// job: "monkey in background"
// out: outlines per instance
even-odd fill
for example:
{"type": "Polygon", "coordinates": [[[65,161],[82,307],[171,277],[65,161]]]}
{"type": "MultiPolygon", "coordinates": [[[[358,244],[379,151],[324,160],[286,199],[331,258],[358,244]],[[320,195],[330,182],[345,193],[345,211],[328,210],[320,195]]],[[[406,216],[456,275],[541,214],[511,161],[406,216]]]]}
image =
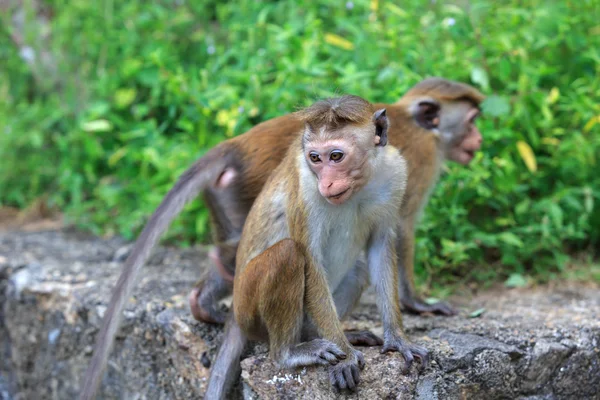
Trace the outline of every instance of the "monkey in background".
{"type": "MultiPolygon", "coordinates": [[[[391,124],[388,136],[392,145],[401,148],[408,163],[408,180],[405,203],[401,211],[401,226],[398,233],[397,247],[399,275],[399,293],[402,306],[409,312],[418,313],[429,312],[452,316],[456,312],[449,304],[442,302],[427,304],[416,295],[414,284],[414,245],[415,225],[433,189],[445,160],[450,160],[467,166],[481,146],[482,137],[474,122],[480,113],[479,105],[485,96],[471,86],[440,78],[428,78],[410,89],[396,104],[376,104],[376,108],[385,108],[391,124]]],[[[235,263],[235,254],[239,237],[249,208],[259,189],[283,156],[284,151],[295,136],[289,132],[302,132],[302,121],[292,114],[270,120],[256,126],[245,134],[223,144],[222,157],[230,156],[234,159],[223,172],[216,184],[205,189],[205,201],[211,214],[215,246],[210,255],[217,268],[207,271],[191,292],[189,298],[191,311],[196,319],[207,322],[224,323],[227,314],[219,309],[218,302],[231,293],[235,263]]]]}
{"type": "Polygon", "coordinates": [[[374,285],[383,324],[383,352],[398,351],[404,356],[409,367],[415,356],[427,363],[427,350],[407,341],[404,337],[397,286],[396,231],[407,180],[406,162],[398,149],[388,145],[387,133],[389,124],[385,108],[375,111],[371,104],[355,95],[321,101],[295,115],[305,124],[304,131],[294,140],[285,157],[268,181],[249,212],[237,251],[233,298],[233,317],[212,370],[206,394],[207,399],[223,399],[237,375],[239,360],[247,338],[268,341],[270,355],[283,367],[290,368],[309,365],[328,365],[331,385],[339,389],[356,389],[364,363],[363,354],[352,347],[343,330],[338,316],[351,308],[363,291],[355,287],[355,275],[367,274],[374,285]],[[311,340],[301,342],[301,334],[307,322],[316,333],[311,340]],[[348,296],[334,296],[341,291],[354,294],[350,304],[342,304],[348,296]],[[363,249],[366,253],[367,265],[358,261],[363,249]]]}
{"type": "MultiPolygon", "coordinates": [[[[99,385],[120,320],[125,303],[131,295],[138,275],[151,250],[172,221],[181,211],[186,204],[202,192],[211,216],[212,230],[216,247],[210,254],[217,268],[209,270],[190,293],[190,307],[195,318],[208,322],[225,323],[227,315],[218,309],[218,301],[231,293],[233,277],[235,273],[235,257],[240,235],[249,210],[269,176],[282,160],[290,144],[303,130],[303,122],[293,114],[266,121],[242,135],[223,142],[203,156],[185,171],[167,194],[138,237],[126,261],[111,298],[98,336],[94,353],[85,377],[81,399],[91,399],[99,385]]],[[[429,78],[416,85],[396,103],[388,105],[377,104],[376,108],[386,108],[391,127],[388,132],[389,144],[402,149],[408,168],[408,182],[398,230],[396,247],[398,256],[399,292],[401,304],[410,312],[436,312],[449,315],[455,311],[445,303],[427,304],[417,297],[414,290],[413,264],[414,260],[414,228],[419,214],[424,207],[444,161],[448,159],[467,165],[481,145],[482,138],[474,123],[484,96],[471,86],[440,78],[429,78]]],[[[361,284],[366,286],[369,282],[360,278],[361,284]]],[[[353,296],[346,291],[339,296],[353,296]]]]}

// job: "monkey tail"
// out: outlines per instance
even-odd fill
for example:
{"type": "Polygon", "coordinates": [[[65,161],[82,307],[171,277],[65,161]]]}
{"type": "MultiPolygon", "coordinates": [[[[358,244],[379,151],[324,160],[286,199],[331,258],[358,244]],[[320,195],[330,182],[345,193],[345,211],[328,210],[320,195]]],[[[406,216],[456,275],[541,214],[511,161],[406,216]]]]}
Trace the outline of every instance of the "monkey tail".
{"type": "Polygon", "coordinates": [[[211,368],[211,372],[208,384],[204,398],[212,400],[224,400],[240,374],[240,358],[248,340],[236,322],[232,312],[231,311],[222,343],[217,354],[215,362],[211,368]]]}
{"type": "Polygon", "coordinates": [[[136,283],[136,278],[149,255],[151,250],[172,221],[181,211],[185,205],[211,184],[215,184],[227,166],[226,157],[223,156],[223,146],[217,146],[197,161],[181,175],[175,185],[167,194],[146,225],[137,239],[131,252],[126,261],[115,288],[100,330],[97,337],[97,341],[93,355],[85,376],[80,394],[80,400],[93,400],[102,380],[102,375],[119,325],[126,300],[130,297],[136,283]]]}

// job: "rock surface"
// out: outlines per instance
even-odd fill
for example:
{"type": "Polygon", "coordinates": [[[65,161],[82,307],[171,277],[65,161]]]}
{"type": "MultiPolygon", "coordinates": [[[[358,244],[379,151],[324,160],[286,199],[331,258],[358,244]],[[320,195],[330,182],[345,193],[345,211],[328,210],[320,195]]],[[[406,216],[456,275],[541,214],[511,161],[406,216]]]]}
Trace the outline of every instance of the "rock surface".
{"type": "MultiPolygon", "coordinates": [[[[454,299],[462,308],[458,317],[405,316],[405,327],[411,339],[430,349],[432,364],[422,372],[415,366],[406,372],[403,360],[397,353],[380,354],[377,348],[363,348],[367,365],[362,373],[360,389],[354,394],[337,395],[330,389],[326,372],[322,367],[282,372],[265,356],[265,346],[257,346],[244,356],[241,382],[233,398],[258,399],[309,398],[313,400],[342,397],[370,399],[471,399],[600,399],[600,290],[592,284],[564,284],[559,287],[516,290],[498,290],[454,299]],[[486,307],[486,312],[476,318],[468,318],[469,312],[486,307]]],[[[116,280],[129,247],[119,239],[103,240],[68,230],[0,233],[0,399],[67,399],[76,397],[112,286],[116,280]]],[[[180,250],[158,248],[146,266],[134,298],[129,302],[122,327],[105,376],[100,399],[178,399],[202,397],[222,330],[217,327],[200,323],[190,317],[186,298],[188,290],[208,264],[204,248],[180,250]]],[[[372,293],[367,292],[350,320],[345,323],[348,328],[382,330],[372,293]]]]}

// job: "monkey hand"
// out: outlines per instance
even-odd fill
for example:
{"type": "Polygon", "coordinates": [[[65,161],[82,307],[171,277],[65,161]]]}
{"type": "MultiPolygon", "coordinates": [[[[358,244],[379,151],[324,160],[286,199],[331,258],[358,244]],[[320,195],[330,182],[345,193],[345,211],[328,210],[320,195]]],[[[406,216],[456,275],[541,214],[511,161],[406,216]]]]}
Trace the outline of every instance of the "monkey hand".
{"type": "Polygon", "coordinates": [[[413,314],[420,314],[429,313],[447,316],[457,315],[458,313],[456,309],[448,303],[442,301],[431,304],[429,304],[418,298],[414,297],[414,298],[405,299],[401,299],[402,307],[407,311],[413,314]]]}
{"type": "Polygon", "coordinates": [[[364,367],[365,363],[363,353],[357,350],[352,348],[347,352],[349,357],[335,365],[329,366],[329,376],[332,386],[337,390],[349,389],[349,390],[354,391],[360,380],[360,372],[364,367]]]}
{"type": "Polygon", "coordinates": [[[419,358],[421,361],[421,370],[427,367],[429,360],[428,350],[423,347],[410,343],[409,341],[399,336],[393,336],[385,339],[384,344],[381,350],[381,353],[386,353],[392,351],[401,353],[405,360],[406,364],[406,371],[408,371],[412,365],[415,357],[419,358]]]}

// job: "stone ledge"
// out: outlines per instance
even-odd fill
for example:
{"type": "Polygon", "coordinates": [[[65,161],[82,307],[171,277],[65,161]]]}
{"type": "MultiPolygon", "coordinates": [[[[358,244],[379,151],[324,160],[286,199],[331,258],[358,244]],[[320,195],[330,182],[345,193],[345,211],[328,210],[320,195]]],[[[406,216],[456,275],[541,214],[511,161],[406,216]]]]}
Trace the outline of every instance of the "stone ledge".
{"type": "MultiPolygon", "coordinates": [[[[405,316],[405,326],[411,339],[427,347],[433,356],[430,367],[420,373],[415,366],[406,372],[403,360],[397,353],[380,354],[377,348],[363,349],[367,363],[357,393],[340,396],[331,390],[324,368],[308,368],[297,371],[280,371],[265,355],[265,346],[257,346],[244,357],[241,384],[235,396],[251,399],[309,398],[313,400],[336,398],[452,399],[461,398],[600,399],[600,292],[595,285],[565,284],[553,288],[547,287],[524,290],[503,290],[487,292],[468,299],[463,295],[461,316],[449,318],[426,316],[421,317],[405,316]],[[488,309],[480,318],[467,318],[468,312],[481,307],[488,309]]],[[[103,240],[64,230],[50,232],[0,233],[0,399],[50,398],[63,399],[76,396],[111,289],[120,271],[125,242],[117,240],[103,240]]],[[[185,295],[207,263],[204,249],[178,250],[159,248],[145,270],[134,299],[129,303],[104,382],[100,398],[180,399],[201,397],[222,332],[220,328],[200,323],[190,318],[185,295]]],[[[345,323],[348,328],[381,330],[372,293],[367,292],[350,320],[345,323]]]]}

